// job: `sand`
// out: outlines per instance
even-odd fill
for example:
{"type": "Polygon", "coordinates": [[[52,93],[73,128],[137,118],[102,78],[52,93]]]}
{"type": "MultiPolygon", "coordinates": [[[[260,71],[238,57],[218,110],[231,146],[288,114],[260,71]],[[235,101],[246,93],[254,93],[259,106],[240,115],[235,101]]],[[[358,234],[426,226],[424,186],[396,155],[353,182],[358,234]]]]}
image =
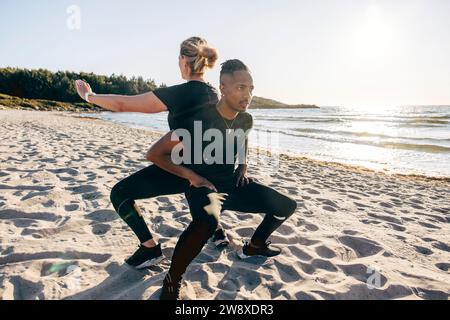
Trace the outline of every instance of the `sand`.
{"type": "MultiPolygon", "coordinates": [[[[271,241],[284,249],[281,255],[272,259],[253,258],[244,262],[237,257],[237,251],[262,219],[262,215],[225,211],[220,219],[231,240],[230,248],[220,251],[209,242],[187,270],[182,291],[182,299],[450,299],[450,185],[449,181],[392,175],[335,164],[281,155],[278,169],[274,170],[268,159],[250,167],[250,175],[295,199],[299,205],[295,214],[271,236],[271,241]]],[[[162,244],[167,260],[149,270],[137,271],[124,264],[124,260],[138,248],[137,239],[115,212],[109,200],[109,192],[115,183],[149,164],[144,156],[147,149],[161,134],[99,120],[83,119],[72,113],[2,110],[0,118],[0,299],[157,299],[177,239],[191,219],[183,194],[137,201],[152,231],[162,244]]]]}

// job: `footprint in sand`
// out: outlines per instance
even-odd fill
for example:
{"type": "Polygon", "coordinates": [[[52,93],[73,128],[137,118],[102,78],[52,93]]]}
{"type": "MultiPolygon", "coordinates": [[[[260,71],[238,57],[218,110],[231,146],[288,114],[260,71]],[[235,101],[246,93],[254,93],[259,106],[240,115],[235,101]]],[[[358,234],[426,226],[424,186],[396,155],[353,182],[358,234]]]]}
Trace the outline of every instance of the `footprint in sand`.
{"type": "Polygon", "coordinates": [[[446,252],[450,252],[450,246],[445,243],[438,241],[432,244],[433,247],[446,252]]]}
{"type": "Polygon", "coordinates": [[[312,256],[311,256],[302,250],[295,246],[288,246],[288,250],[290,250],[293,256],[294,256],[303,261],[310,261],[312,260],[312,256]]]}
{"type": "Polygon", "coordinates": [[[379,215],[372,213],[368,213],[368,217],[369,216],[376,219],[381,220],[388,222],[394,223],[399,225],[403,224],[402,223],[401,219],[398,219],[394,217],[389,216],[379,215]]]}
{"type": "Polygon", "coordinates": [[[377,242],[364,238],[360,237],[348,236],[342,236],[338,238],[341,243],[350,248],[355,252],[357,256],[361,258],[370,256],[374,255],[378,253],[383,249],[377,242]]]}
{"type": "MultiPolygon", "coordinates": [[[[375,270],[372,268],[363,264],[353,264],[351,265],[338,265],[339,268],[344,272],[346,276],[349,276],[355,279],[364,283],[367,283],[374,274],[375,270]]],[[[382,274],[378,271],[377,271],[379,276],[380,282],[380,287],[384,287],[387,282],[387,278],[382,274]]]]}
{"type": "Polygon", "coordinates": [[[392,208],[393,206],[392,204],[384,202],[381,202],[380,205],[381,207],[388,208],[392,208]]]}
{"type": "Polygon", "coordinates": [[[419,221],[418,224],[419,224],[427,228],[432,229],[441,229],[441,228],[432,224],[424,222],[419,221]]]}
{"type": "Polygon", "coordinates": [[[382,223],[381,221],[373,220],[365,219],[360,220],[362,223],[367,224],[375,224],[377,225],[382,223]]]}
{"type": "Polygon", "coordinates": [[[393,230],[401,232],[406,231],[406,228],[402,226],[392,223],[388,223],[388,227],[389,225],[393,230]]]}
{"type": "Polygon", "coordinates": [[[106,261],[111,258],[112,254],[98,254],[86,252],[72,251],[63,252],[59,251],[48,251],[50,252],[27,253],[14,253],[9,255],[5,257],[0,257],[0,266],[3,265],[36,260],[63,259],[61,260],[90,260],[96,263],[102,263],[106,261]]]}
{"type": "Polygon", "coordinates": [[[9,175],[9,173],[5,172],[0,172],[0,177],[4,177],[9,175]]]}
{"type": "Polygon", "coordinates": [[[13,292],[11,296],[6,298],[13,300],[43,300],[46,298],[44,294],[44,285],[41,281],[35,282],[30,281],[25,279],[20,276],[13,276],[7,280],[12,288],[13,288],[13,292]]]}
{"type": "Polygon", "coordinates": [[[367,208],[370,206],[357,202],[353,202],[354,205],[360,208],[367,208]]]}
{"type": "Polygon", "coordinates": [[[307,189],[303,189],[308,193],[313,195],[317,195],[321,193],[320,192],[314,189],[308,188],[307,189]]]}
{"type": "Polygon", "coordinates": [[[415,250],[419,253],[423,255],[429,255],[433,254],[433,251],[428,248],[420,246],[414,246],[415,250]]]}
{"type": "Polygon", "coordinates": [[[281,263],[276,260],[274,260],[274,265],[278,270],[278,274],[279,274],[282,281],[287,283],[299,281],[302,278],[299,272],[291,265],[281,263]]]}
{"type": "Polygon", "coordinates": [[[69,204],[71,205],[66,205],[65,208],[66,211],[71,212],[76,210],[80,207],[79,206],[78,204],[69,204]]]}
{"type": "MultiPolygon", "coordinates": [[[[291,226],[287,225],[281,225],[277,230],[277,232],[283,235],[290,235],[295,233],[295,231],[291,226]]],[[[301,225],[304,225],[302,222],[301,225]]]]}
{"type": "Polygon", "coordinates": [[[316,252],[320,257],[328,259],[332,259],[332,258],[336,257],[336,255],[334,251],[327,247],[322,245],[316,248],[315,249],[316,252]]]}
{"type": "Polygon", "coordinates": [[[89,185],[81,185],[83,186],[71,187],[67,187],[64,189],[71,191],[75,194],[82,194],[94,192],[98,190],[99,189],[95,186],[89,185]]]}
{"type": "Polygon", "coordinates": [[[295,299],[298,300],[306,301],[313,300],[317,300],[317,298],[312,295],[309,294],[304,292],[299,292],[295,294],[295,299]]]}
{"type": "Polygon", "coordinates": [[[361,198],[357,196],[349,194],[350,195],[346,195],[351,199],[356,200],[361,200],[361,198]]]}
{"type": "Polygon", "coordinates": [[[319,229],[319,227],[317,225],[309,223],[307,223],[304,225],[307,230],[313,232],[318,231],[319,229]]]}
{"type": "Polygon", "coordinates": [[[317,240],[312,240],[302,237],[297,237],[297,240],[300,245],[307,246],[311,246],[316,244],[320,242],[317,240]]]}
{"type": "Polygon", "coordinates": [[[335,208],[339,208],[339,206],[334,202],[328,199],[317,198],[318,201],[322,202],[322,204],[335,208]]]}
{"type": "Polygon", "coordinates": [[[28,213],[21,211],[11,209],[7,209],[5,210],[1,210],[0,213],[0,219],[8,220],[19,219],[23,219],[42,220],[52,222],[54,222],[60,219],[62,217],[52,213],[42,212],[34,212],[28,213]]]}
{"type": "Polygon", "coordinates": [[[244,228],[239,228],[234,231],[241,237],[250,237],[252,236],[254,232],[254,228],[246,227],[242,227],[244,228]]]}
{"type": "Polygon", "coordinates": [[[298,192],[297,188],[291,187],[285,187],[285,190],[286,188],[288,194],[293,195],[297,195],[298,193],[298,192]]]}
{"type": "Polygon", "coordinates": [[[450,269],[450,263],[438,263],[434,265],[436,266],[436,267],[443,271],[449,271],[450,269]]]}
{"type": "Polygon", "coordinates": [[[331,272],[335,272],[338,271],[338,270],[335,265],[330,262],[331,261],[320,259],[315,259],[311,261],[311,266],[314,270],[316,269],[320,269],[331,272]]]}
{"type": "Polygon", "coordinates": [[[421,288],[417,288],[413,287],[412,289],[416,295],[423,299],[430,300],[448,300],[449,296],[450,296],[449,293],[437,290],[432,290],[421,288]]]}
{"type": "Polygon", "coordinates": [[[322,206],[322,209],[326,211],[332,212],[336,212],[337,211],[334,207],[328,206],[322,206]]]}
{"type": "Polygon", "coordinates": [[[116,220],[120,218],[119,217],[118,215],[115,211],[111,210],[98,210],[86,215],[86,218],[95,222],[111,222],[116,220]]]}
{"type": "Polygon", "coordinates": [[[103,235],[110,231],[111,230],[111,226],[107,224],[103,224],[99,223],[101,224],[96,224],[92,226],[92,233],[96,235],[103,235]]]}
{"type": "Polygon", "coordinates": [[[415,212],[415,215],[425,216],[429,218],[431,218],[427,220],[434,222],[438,222],[445,223],[446,221],[446,219],[442,217],[437,215],[427,214],[420,212],[415,212]]]}
{"type": "Polygon", "coordinates": [[[79,173],[76,169],[70,168],[63,168],[59,169],[48,169],[48,171],[49,171],[56,174],[66,173],[72,176],[76,176],[80,174],[79,173]]]}
{"type": "Polygon", "coordinates": [[[343,230],[343,233],[347,235],[354,235],[359,234],[359,232],[354,230],[343,230]]]}
{"type": "Polygon", "coordinates": [[[159,224],[155,229],[160,235],[168,238],[172,238],[176,237],[180,235],[182,231],[181,228],[177,228],[176,226],[172,226],[169,224],[159,224]]]}

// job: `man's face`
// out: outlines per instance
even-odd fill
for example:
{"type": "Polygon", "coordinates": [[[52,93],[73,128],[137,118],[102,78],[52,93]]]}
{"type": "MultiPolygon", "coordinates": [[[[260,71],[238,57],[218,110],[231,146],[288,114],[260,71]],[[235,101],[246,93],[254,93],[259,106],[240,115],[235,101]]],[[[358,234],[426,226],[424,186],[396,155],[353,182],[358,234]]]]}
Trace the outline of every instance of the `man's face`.
{"type": "Polygon", "coordinates": [[[226,102],[228,106],[237,112],[245,112],[250,104],[253,96],[253,89],[254,89],[252,77],[248,71],[235,71],[232,75],[226,74],[222,76],[220,89],[223,97],[222,97],[226,102]]]}

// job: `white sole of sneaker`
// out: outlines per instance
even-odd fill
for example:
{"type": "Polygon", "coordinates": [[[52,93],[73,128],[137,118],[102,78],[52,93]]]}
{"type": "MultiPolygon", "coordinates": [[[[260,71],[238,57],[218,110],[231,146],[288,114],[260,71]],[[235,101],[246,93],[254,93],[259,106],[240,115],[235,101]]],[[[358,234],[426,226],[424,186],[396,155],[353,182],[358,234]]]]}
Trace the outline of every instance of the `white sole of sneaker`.
{"type": "Polygon", "coordinates": [[[217,240],[219,241],[215,241],[214,244],[217,248],[223,248],[229,245],[229,241],[227,240],[217,240]]]}
{"type": "Polygon", "coordinates": [[[243,251],[241,251],[238,253],[238,257],[243,260],[250,258],[252,256],[249,256],[243,253],[243,251]]]}
{"type": "Polygon", "coordinates": [[[137,269],[142,269],[159,264],[165,257],[163,256],[161,256],[159,257],[145,261],[145,262],[135,267],[137,269]]]}
{"type": "Polygon", "coordinates": [[[231,242],[227,239],[222,239],[214,241],[213,241],[210,237],[209,242],[215,245],[216,247],[221,248],[229,245],[230,243],[231,242]]]}
{"type": "Polygon", "coordinates": [[[264,258],[269,259],[277,256],[278,255],[272,256],[256,255],[249,256],[243,253],[243,251],[241,251],[238,253],[238,257],[243,260],[254,257],[264,258]]]}

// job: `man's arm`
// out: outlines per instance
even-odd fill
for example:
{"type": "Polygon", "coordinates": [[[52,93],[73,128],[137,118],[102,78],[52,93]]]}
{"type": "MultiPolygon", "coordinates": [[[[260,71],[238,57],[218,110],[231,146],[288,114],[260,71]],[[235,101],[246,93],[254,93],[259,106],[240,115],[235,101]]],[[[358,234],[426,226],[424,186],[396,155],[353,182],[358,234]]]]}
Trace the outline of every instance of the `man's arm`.
{"type": "Polygon", "coordinates": [[[239,164],[236,170],[236,178],[235,176],[236,182],[236,186],[244,186],[250,183],[252,180],[247,177],[247,172],[248,164],[247,166],[248,160],[248,137],[246,137],[245,144],[245,163],[241,164],[239,164]]]}
{"type": "MultiPolygon", "coordinates": [[[[243,164],[239,164],[236,170],[236,175],[235,177],[236,181],[236,185],[237,187],[246,185],[253,181],[253,179],[247,177],[248,159],[248,147],[249,139],[248,141],[248,136],[247,134],[245,141],[245,160],[243,164]]],[[[248,116],[248,127],[245,129],[250,130],[253,126],[253,118],[249,113],[248,116]]]]}
{"type": "Polygon", "coordinates": [[[147,151],[146,158],[147,160],[152,162],[159,167],[181,178],[188,180],[192,186],[199,188],[200,187],[206,187],[217,192],[217,191],[213,184],[206,179],[200,176],[190,169],[182,165],[178,165],[173,162],[171,156],[173,148],[182,142],[179,141],[177,136],[171,131],[164,136],[159,140],[147,151]]]}

